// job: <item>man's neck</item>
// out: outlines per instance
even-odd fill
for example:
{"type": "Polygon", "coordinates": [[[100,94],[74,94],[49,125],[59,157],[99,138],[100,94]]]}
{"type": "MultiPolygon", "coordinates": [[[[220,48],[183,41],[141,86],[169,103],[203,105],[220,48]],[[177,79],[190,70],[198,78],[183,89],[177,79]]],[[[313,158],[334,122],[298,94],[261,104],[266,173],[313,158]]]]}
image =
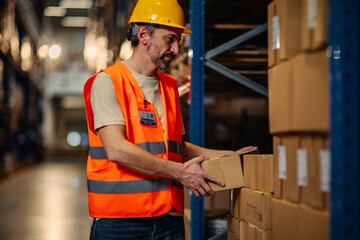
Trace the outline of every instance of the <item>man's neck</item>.
{"type": "Polygon", "coordinates": [[[124,61],[129,67],[140,74],[151,77],[155,77],[157,72],[157,68],[151,61],[148,55],[141,53],[138,51],[134,50],[134,51],[131,57],[128,59],[124,61]]]}

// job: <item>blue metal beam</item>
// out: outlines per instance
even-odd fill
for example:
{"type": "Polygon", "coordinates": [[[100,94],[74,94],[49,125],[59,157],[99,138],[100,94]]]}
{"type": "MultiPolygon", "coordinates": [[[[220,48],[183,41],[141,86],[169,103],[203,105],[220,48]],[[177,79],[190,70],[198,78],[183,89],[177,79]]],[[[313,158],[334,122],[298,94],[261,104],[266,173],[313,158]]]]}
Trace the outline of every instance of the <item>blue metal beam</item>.
{"type": "Polygon", "coordinates": [[[207,59],[205,63],[206,66],[211,68],[216,71],[228,77],[245,86],[257,92],[266,97],[268,97],[268,92],[267,88],[259,84],[240,74],[210,59],[207,59]]]}
{"type": "MultiPolygon", "coordinates": [[[[205,24],[205,0],[190,0],[190,24],[193,34],[191,34],[190,46],[192,54],[191,59],[191,94],[190,117],[190,142],[201,147],[205,145],[204,130],[205,121],[204,120],[205,113],[204,106],[204,40],[205,24]]],[[[205,223],[204,202],[204,198],[198,198],[194,195],[190,193],[191,223],[191,240],[203,240],[205,237],[205,223]]]]}
{"type": "Polygon", "coordinates": [[[205,65],[220,73],[253,90],[257,92],[266,97],[268,97],[268,92],[267,88],[236,72],[211,59],[211,58],[232,48],[238,45],[243,42],[248,40],[268,30],[268,25],[269,24],[265,23],[225,43],[220,45],[217,47],[208,51],[205,55],[205,65]]]}
{"type": "Polygon", "coordinates": [[[331,51],[330,58],[330,91],[331,95],[330,102],[330,130],[331,172],[331,239],[336,240],[340,239],[345,240],[356,239],[360,239],[360,147],[360,120],[359,116],[360,112],[360,50],[359,46],[360,40],[359,32],[360,24],[360,4],[358,0],[350,0],[346,1],[338,0],[330,0],[330,47],[331,51]]]}
{"type": "Polygon", "coordinates": [[[269,24],[265,23],[261,25],[237,37],[208,51],[207,52],[205,56],[206,60],[213,57],[230,49],[264,32],[268,30],[268,25],[269,24]]]}

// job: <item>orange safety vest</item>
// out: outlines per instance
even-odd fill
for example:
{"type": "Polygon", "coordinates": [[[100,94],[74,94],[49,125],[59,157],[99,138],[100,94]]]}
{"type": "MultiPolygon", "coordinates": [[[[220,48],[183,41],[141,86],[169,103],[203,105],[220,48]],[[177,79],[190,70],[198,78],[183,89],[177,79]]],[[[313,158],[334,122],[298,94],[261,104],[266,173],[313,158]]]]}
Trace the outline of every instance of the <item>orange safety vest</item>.
{"type": "MultiPolygon", "coordinates": [[[[183,212],[184,200],[183,186],[177,181],[167,178],[145,175],[126,168],[108,160],[101,140],[94,128],[93,114],[90,99],[92,84],[97,74],[88,79],[84,87],[84,94],[86,109],[90,147],[87,164],[88,198],[90,216],[96,218],[135,218],[161,216],[167,213],[174,207],[178,212],[183,212]]],[[[102,70],[111,77],[117,98],[125,120],[127,140],[135,144],[141,148],[157,156],[167,160],[182,162],[181,152],[182,126],[178,97],[177,83],[173,78],[158,71],[159,83],[164,111],[164,130],[154,106],[149,102],[145,101],[143,94],[134,77],[125,65],[120,62],[102,70]],[[145,118],[140,118],[140,112],[155,113],[156,127],[143,122],[145,118]]]]}

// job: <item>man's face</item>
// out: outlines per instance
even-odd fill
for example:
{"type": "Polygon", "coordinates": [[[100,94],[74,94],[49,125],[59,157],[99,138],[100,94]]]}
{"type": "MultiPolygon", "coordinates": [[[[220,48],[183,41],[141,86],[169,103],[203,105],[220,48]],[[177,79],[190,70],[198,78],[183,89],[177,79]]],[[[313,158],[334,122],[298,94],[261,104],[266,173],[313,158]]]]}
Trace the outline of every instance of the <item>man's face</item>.
{"type": "Polygon", "coordinates": [[[149,44],[147,48],[147,52],[149,55],[153,64],[157,66],[158,69],[163,70],[167,69],[172,61],[179,53],[179,43],[181,39],[181,29],[175,28],[157,28],[154,32],[150,39],[149,44]]]}

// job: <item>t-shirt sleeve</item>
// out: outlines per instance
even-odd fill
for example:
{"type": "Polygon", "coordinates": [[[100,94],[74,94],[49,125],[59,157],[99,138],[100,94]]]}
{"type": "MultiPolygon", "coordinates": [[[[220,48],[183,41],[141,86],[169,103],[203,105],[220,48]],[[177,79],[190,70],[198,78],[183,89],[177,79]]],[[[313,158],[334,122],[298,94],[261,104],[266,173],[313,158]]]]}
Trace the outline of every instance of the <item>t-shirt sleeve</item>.
{"type": "Polygon", "coordinates": [[[94,117],[94,127],[96,130],[102,127],[110,125],[125,125],[125,121],[116,96],[115,91],[112,80],[109,75],[104,72],[100,72],[96,77],[92,85],[91,92],[91,97],[90,99],[94,117]]]}

